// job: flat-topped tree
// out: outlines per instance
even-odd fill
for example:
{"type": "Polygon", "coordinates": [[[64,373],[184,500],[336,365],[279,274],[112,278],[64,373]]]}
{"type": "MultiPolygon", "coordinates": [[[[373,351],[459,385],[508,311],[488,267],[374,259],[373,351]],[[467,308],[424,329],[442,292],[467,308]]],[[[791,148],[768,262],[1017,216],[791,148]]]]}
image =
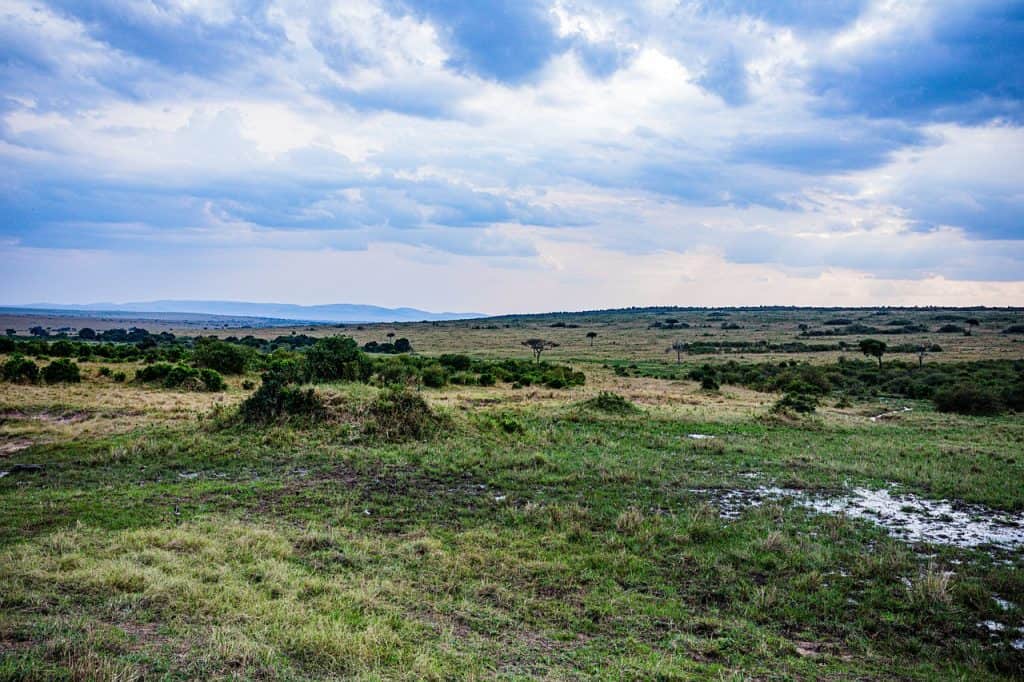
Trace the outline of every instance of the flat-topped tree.
{"type": "Polygon", "coordinates": [[[532,338],[521,342],[521,345],[529,347],[534,354],[535,360],[539,362],[542,353],[546,350],[553,348],[558,347],[558,343],[538,338],[532,338]]]}
{"type": "Polygon", "coordinates": [[[595,331],[590,331],[586,333],[586,337],[589,341],[590,346],[592,347],[594,342],[594,340],[598,335],[595,331]]]}
{"type": "Polygon", "coordinates": [[[880,369],[882,365],[882,358],[887,349],[887,343],[874,339],[864,339],[859,342],[859,347],[862,353],[866,356],[871,356],[877,358],[880,369]]]}

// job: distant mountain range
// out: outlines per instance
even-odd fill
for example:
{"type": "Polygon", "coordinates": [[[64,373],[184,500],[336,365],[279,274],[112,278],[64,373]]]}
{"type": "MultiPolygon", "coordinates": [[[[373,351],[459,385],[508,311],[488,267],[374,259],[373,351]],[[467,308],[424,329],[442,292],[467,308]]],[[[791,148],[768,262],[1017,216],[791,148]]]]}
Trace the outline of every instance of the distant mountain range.
{"type": "Polygon", "coordinates": [[[39,303],[16,306],[21,309],[63,311],[126,313],[175,313],[266,318],[304,322],[360,323],[433,321],[478,318],[486,316],[479,313],[442,312],[437,313],[411,308],[389,308],[370,305],[348,304],[305,305],[230,301],[163,300],[121,303],[64,304],[39,303]]]}

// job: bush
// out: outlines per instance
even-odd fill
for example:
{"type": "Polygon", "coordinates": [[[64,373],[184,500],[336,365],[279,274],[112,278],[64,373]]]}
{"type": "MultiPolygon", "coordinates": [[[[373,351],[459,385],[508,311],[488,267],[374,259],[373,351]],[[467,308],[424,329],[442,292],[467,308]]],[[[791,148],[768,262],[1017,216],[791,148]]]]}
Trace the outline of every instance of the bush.
{"type": "Polygon", "coordinates": [[[144,367],[136,371],[135,380],[139,382],[146,382],[163,381],[175,366],[165,362],[159,362],[144,367]]]}
{"type": "Polygon", "coordinates": [[[942,412],[948,412],[974,416],[997,415],[1004,411],[1005,407],[997,394],[988,388],[968,385],[962,385],[941,390],[936,393],[933,399],[936,409],[942,412]]]}
{"type": "Polygon", "coordinates": [[[450,378],[451,383],[455,385],[476,385],[478,382],[478,376],[468,371],[460,371],[454,373],[450,378]]]}
{"type": "Polygon", "coordinates": [[[306,351],[307,374],[310,380],[323,382],[336,381],[368,381],[373,371],[372,363],[359,349],[353,338],[337,336],[320,339],[306,351]]]}
{"type": "Polygon", "coordinates": [[[441,388],[448,384],[448,374],[442,366],[438,365],[426,366],[422,373],[422,380],[424,385],[431,388],[441,388]]]}
{"type": "Polygon", "coordinates": [[[633,403],[622,396],[615,393],[602,391],[599,395],[584,402],[585,407],[613,414],[629,414],[638,412],[639,408],[633,403]]]}
{"type": "Polygon", "coordinates": [[[193,361],[199,367],[212,369],[225,374],[243,374],[248,366],[251,351],[245,347],[210,338],[198,338],[193,353],[193,361]]]}
{"type": "Polygon", "coordinates": [[[239,410],[242,418],[246,423],[263,424],[297,417],[310,419],[321,417],[325,414],[324,405],[313,389],[302,389],[288,384],[281,376],[268,372],[263,377],[261,385],[251,396],[241,403],[239,410]]]}
{"type": "Polygon", "coordinates": [[[479,386],[494,386],[496,383],[496,379],[494,375],[490,373],[486,372],[480,375],[478,380],[479,386]]]}
{"type": "Polygon", "coordinates": [[[778,412],[790,411],[803,414],[814,413],[818,405],[818,397],[814,395],[806,393],[785,393],[782,399],[776,402],[773,407],[773,411],[778,412]]]}
{"type": "Polygon", "coordinates": [[[214,370],[207,368],[203,368],[199,370],[199,377],[206,391],[213,392],[217,392],[225,390],[226,384],[220,373],[214,370]]]}
{"type": "Polygon", "coordinates": [[[123,383],[126,381],[127,377],[126,373],[122,371],[118,371],[112,375],[113,380],[118,383],[123,383]]]}
{"type": "Polygon", "coordinates": [[[370,406],[369,413],[373,421],[372,428],[374,433],[389,441],[398,441],[412,439],[422,439],[430,435],[437,427],[439,420],[422,397],[417,393],[405,388],[389,388],[380,393],[370,406]]]}
{"type": "Polygon", "coordinates": [[[102,377],[110,377],[112,374],[112,370],[108,367],[101,367],[98,371],[98,375],[102,377]]]}
{"type": "Polygon", "coordinates": [[[65,358],[61,358],[52,362],[42,370],[42,376],[47,383],[77,383],[81,381],[79,366],[72,361],[65,358]]]}
{"type": "Polygon", "coordinates": [[[39,377],[39,367],[32,361],[20,355],[15,355],[6,362],[3,366],[3,376],[4,380],[17,383],[35,383],[39,377]]]}
{"type": "Polygon", "coordinates": [[[458,354],[443,354],[438,359],[441,365],[453,371],[468,371],[472,365],[472,360],[469,356],[458,354]]]}
{"type": "Polygon", "coordinates": [[[718,390],[720,386],[719,382],[713,373],[705,373],[701,378],[701,388],[705,390],[718,390]]]}
{"type": "Polygon", "coordinates": [[[214,392],[224,390],[226,385],[221,375],[215,370],[207,368],[195,368],[182,364],[172,364],[164,362],[159,362],[144,367],[136,372],[136,381],[143,382],[161,382],[164,388],[184,388],[188,390],[197,390],[214,392]]]}

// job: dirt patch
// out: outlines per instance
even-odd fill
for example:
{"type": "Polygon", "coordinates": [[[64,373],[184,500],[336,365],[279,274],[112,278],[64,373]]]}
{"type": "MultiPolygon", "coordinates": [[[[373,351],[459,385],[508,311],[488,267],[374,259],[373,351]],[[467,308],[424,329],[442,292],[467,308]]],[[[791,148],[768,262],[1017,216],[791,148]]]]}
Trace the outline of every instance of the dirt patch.
{"type": "Polygon", "coordinates": [[[0,414],[0,421],[37,421],[49,424],[65,425],[77,423],[86,420],[91,416],[88,412],[82,411],[69,411],[65,412],[45,411],[33,413],[29,413],[17,410],[10,410],[0,414]]]}
{"type": "Polygon", "coordinates": [[[5,457],[29,448],[34,444],[31,440],[24,439],[14,440],[15,441],[0,442],[0,457],[5,457]]]}

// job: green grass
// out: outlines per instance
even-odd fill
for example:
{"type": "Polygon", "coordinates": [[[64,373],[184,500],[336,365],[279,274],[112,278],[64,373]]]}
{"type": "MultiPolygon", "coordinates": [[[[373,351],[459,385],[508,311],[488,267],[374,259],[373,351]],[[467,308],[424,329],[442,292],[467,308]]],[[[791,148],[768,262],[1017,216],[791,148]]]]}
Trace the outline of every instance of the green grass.
{"type": "MultiPolygon", "coordinates": [[[[499,401],[496,406],[441,408],[450,426],[431,440],[391,443],[337,426],[248,428],[215,416],[197,422],[140,417],[130,429],[52,437],[8,459],[44,464],[44,474],[0,478],[0,679],[272,678],[285,679],[603,678],[1001,679],[1024,673],[1024,657],[1007,646],[1010,634],[994,638],[976,625],[981,619],[1021,620],[1022,611],[1001,612],[991,595],[1024,605],[1024,559],[935,546],[916,551],[867,523],[809,513],[789,504],[767,504],[728,522],[693,488],[750,487],[761,482],[825,490],[895,482],[929,497],[952,497],[1012,510],[1024,509],[1024,426],[1015,418],[968,418],[937,414],[921,403],[897,421],[871,423],[854,411],[795,420],[771,417],[766,410],[723,410],[711,420],[670,404],[609,413],[568,402],[554,405],[499,401]],[[689,441],[692,432],[715,434],[715,441],[689,441]],[[756,484],[740,474],[761,473],[756,484]]],[[[367,400],[374,390],[341,385],[336,399],[367,400]]],[[[2,428],[31,438],[34,428],[15,418],[2,428]]]]}

